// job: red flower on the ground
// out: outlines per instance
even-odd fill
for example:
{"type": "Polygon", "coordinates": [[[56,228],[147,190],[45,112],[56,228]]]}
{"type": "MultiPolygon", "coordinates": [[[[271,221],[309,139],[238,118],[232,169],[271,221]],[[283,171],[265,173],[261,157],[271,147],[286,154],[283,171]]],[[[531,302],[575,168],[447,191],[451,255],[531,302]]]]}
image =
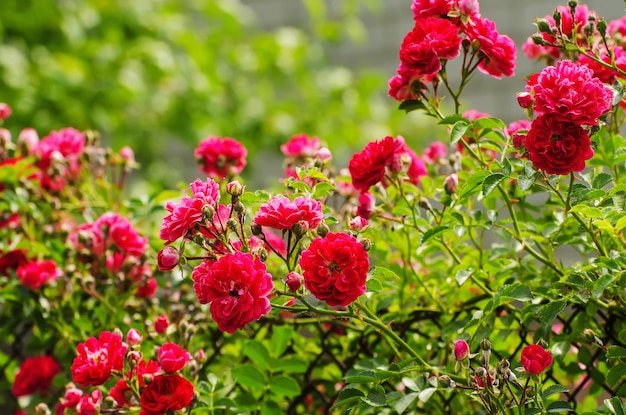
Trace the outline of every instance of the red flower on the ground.
{"type": "Polygon", "coordinates": [[[194,286],[199,302],[203,304],[210,303],[210,312],[219,329],[232,334],[254,320],[258,320],[262,316],[269,313],[271,309],[268,297],[274,287],[271,275],[266,270],[265,264],[250,254],[237,251],[231,254],[227,254],[214,261],[205,261],[194,268],[192,275],[194,286]]]}
{"type": "Polygon", "coordinates": [[[219,137],[211,136],[202,140],[194,152],[196,158],[200,165],[200,171],[217,180],[222,179],[230,175],[239,175],[246,165],[247,150],[241,143],[230,137],[219,137]]]}
{"type": "Polygon", "coordinates": [[[194,389],[193,385],[186,379],[178,375],[157,375],[152,380],[145,388],[141,394],[140,403],[141,410],[138,415],[162,415],[170,411],[176,411],[188,407],[193,399],[194,389]]]}
{"type": "Polygon", "coordinates": [[[538,345],[527,345],[522,351],[520,360],[525,371],[531,375],[536,375],[542,372],[552,364],[553,359],[551,353],[538,345]]]}
{"type": "Polygon", "coordinates": [[[55,376],[60,372],[61,368],[57,361],[51,356],[38,356],[28,358],[23,362],[16,375],[12,388],[13,395],[16,397],[30,395],[37,392],[46,393],[55,376]]]}
{"type": "Polygon", "coordinates": [[[21,283],[26,287],[33,290],[37,290],[49,282],[58,278],[61,274],[60,270],[57,268],[56,263],[52,260],[45,260],[41,261],[34,261],[18,267],[16,271],[17,276],[21,283]]]}
{"type": "Polygon", "coordinates": [[[254,219],[255,223],[261,226],[265,226],[279,230],[289,229],[293,228],[296,224],[301,223],[309,229],[314,229],[320,224],[323,218],[322,206],[320,202],[304,196],[300,196],[291,201],[285,196],[280,195],[274,197],[268,202],[261,205],[254,219]]]}
{"type": "Polygon", "coordinates": [[[566,175],[573,171],[578,172],[585,168],[585,161],[594,156],[588,132],[579,125],[568,122],[561,121],[557,115],[550,114],[540,116],[533,121],[530,129],[523,142],[528,153],[528,157],[538,169],[541,169],[550,174],[566,175]]]}
{"type": "Polygon", "coordinates": [[[526,90],[532,94],[535,102],[533,110],[535,114],[554,114],[559,120],[580,125],[594,125],[598,123],[597,119],[612,107],[613,93],[603,85],[601,81],[595,77],[592,70],[585,66],[568,60],[557,62],[556,66],[548,66],[538,74],[529,78],[526,90]]]}
{"type": "Polygon", "coordinates": [[[402,43],[399,54],[401,63],[409,69],[415,70],[421,75],[432,75],[438,72],[442,68],[441,59],[452,59],[458,56],[460,51],[461,38],[458,33],[458,28],[447,19],[435,17],[427,17],[416,21],[413,30],[406,35],[402,43]]]}
{"type": "Polygon", "coordinates": [[[484,56],[480,62],[478,68],[480,71],[493,77],[499,79],[503,76],[513,76],[516,63],[516,46],[514,41],[506,35],[502,35],[498,33],[495,23],[489,19],[479,18],[471,21],[462,27],[469,41],[478,45],[479,53],[484,56]]]}
{"type": "Polygon", "coordinates": [[[182,370],[188,361],[191,360],[191,356],[189,352],[178,345],[173,343],[168,343],[161,346],[158,350],[158,357],[159,363],[164,372],[176,372],[182,370]]]}
{"type": "Polygon", "coordinates": [[[366,280],[369,267],[369,258],[364,248],[353,236],[343,233],[329,233],[323,238],[318,238],[312,241],[308,249],[303,252],[299,263],[303,270],[304,286],[318,299],[324,301],[331,306],[346,306],[354,301],[366,291],[366,280]]]}
{"type": "Polygon", "coordinates": [[[124,358],[128,347],[122,342],[122,338],[118,335],[107,331],[102,331],[98,338],[92,337],[77,346],[77,351],[78,355],[74,358],[71,369],[74,382],[84,387],[101,385],[110,379],[112,370],[122,370],[124,365],[124,358]]]}

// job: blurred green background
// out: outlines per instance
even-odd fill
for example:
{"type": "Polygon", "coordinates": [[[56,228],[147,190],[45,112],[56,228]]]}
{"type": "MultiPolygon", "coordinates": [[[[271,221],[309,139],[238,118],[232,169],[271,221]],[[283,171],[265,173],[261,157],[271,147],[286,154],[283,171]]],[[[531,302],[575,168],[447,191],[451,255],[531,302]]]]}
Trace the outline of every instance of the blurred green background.
{"type": "MultiPolygon", "coordinates": [[[[24,126],[34,127],[42,137],[52,130],[67,126],[98,130],[106,143],[116,149],[130,144],[142,166],[141,177],[149,179],[151,187],[163,187],[194,179],[198,174],[193,159],[193,147],[207,135],[230,136],[243,142],[249,150],[249,165],[245,174],[260,186],[272,183],[281,172],[278,146],[292,135],[303,132],[320,137],[329,144],[339,159],[347,159],[352,151],[366,142],[387,135],[416,131],[411,121],[386,94],[388,78],[394,73],[365,69],[354,70],[330,62],[329,51],[337,44],[348,42],[358,45],[368,42],[367,31],[359,17],[364,12],[372,14],[380,13],[384,0],[341,0],[330,10],[324,0],[299,0],[307,13],[306,21],[297,27],[283,26],[263,29],[254,10],[237,0],[2,0],[0,7],[0,100],[12,106],[15,112],[4,125],[16,133],[24,126]],[[276,157],[277,163],[268,163],[268,158],[276,157]]],[[[421,135],[410,133],[409,141],[421,135]]]]}

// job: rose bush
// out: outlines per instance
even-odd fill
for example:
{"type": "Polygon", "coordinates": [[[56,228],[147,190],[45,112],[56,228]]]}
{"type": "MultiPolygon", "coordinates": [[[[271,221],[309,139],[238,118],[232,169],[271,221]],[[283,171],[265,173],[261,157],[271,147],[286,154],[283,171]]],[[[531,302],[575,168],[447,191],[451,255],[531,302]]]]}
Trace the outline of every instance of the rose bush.
{"type": "MultiPolygon", "coordinates": [[[[96,134],[63,128],[40,141],[29,131],[16,144],[4,139],[0,166],[2,219],[0,246],[2,341],[2,384],[13,392],[3,402],[30,412],[85,415],[123,412],[136,414],[425,413],[623,413],[626,385],[626,212],[626,141],[620,132],[624,119],[619,34],[624,22],[605,22],[585,6],[570,2],[536,24],[540,31],[523,50],[552,64],[529,77],[517,99],[524,119],[508,124],[477,110],[460,111],[462,90],[477,71],[497,79],[515,74],[515,44],[480,13],[478,1],[412,1],[415,27],[399,44],[399,69],[389,83],[389,93],[405,111],[420,111],[436,119],[451,138],[418,152],[401,136],[374,138],[342,168],[334,168],[332,151],[320,138],[297,133],[283,146],[285,177],[272,189],[248,190],[238,176],[247,163],[245,145],[235,139],[213,136],[201,141],[194,155],[200,162],[200,177],[181,190],[124,199],[121,189],[133,165],[132,149],[115,153],[99,145],[96,134]],[[451,83],[449,60],[461,60],[459,83],[451,83]]],[[[10,121],[10,108],[2,118],[10,121]]]]}

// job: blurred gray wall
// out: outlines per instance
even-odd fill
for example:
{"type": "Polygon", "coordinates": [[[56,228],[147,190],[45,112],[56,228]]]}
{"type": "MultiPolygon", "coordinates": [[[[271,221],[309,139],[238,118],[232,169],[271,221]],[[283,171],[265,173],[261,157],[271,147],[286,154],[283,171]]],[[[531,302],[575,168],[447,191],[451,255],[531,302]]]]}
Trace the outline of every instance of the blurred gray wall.
{"type": "MultiPolygon", "coordinates": [[[[516,103],[515,93],[524,89],[524,76],[540,70],[543,66],[539,63],[527,60],[521,50],[521,45],[530,34],[535,33],[534,18],[551,14],[557,5],[567,5],[567,0],[479,0],[482,16],[495,21],[499,32],[510,36],[518,46],[518,64],[515,77],[508,79],[497,80],[485,75],[478,73],[470,83],[464,101],[468,107],[472,106],[479,110],[509,121],[522,118],[523,114],[516,103]]],[[[368,7],[362,7],[361,18],[368,32],[367,41],[362,44],[354,44],[347,41],[337,45],[329,50],[333,63],[356,69],[370,68],[382,71],[390,76],[394,75],[398,62],[398,54],[399,46],[405,34],[413,28],[412,13],[410,9],[411,0],[362,0],[363,5],[377,3],[380,7],[374,12],[370,12],[368,7]]],[[[269,29],[281,26],[305,26],[308,19],[306,10],[301,0],[242,0],[243,3],[251,8],[257,13],[261,27],[269,29]]],[[[624,0],[588,0],[581,2],[607,20],[613,20],[624,15],[624,0]]],[[[334,2],[340,2],[344,0],[326,0],[331,11],[334,2]]],[[[381,85],[381,90],[386,91],[386,85],[381,85]]]]}

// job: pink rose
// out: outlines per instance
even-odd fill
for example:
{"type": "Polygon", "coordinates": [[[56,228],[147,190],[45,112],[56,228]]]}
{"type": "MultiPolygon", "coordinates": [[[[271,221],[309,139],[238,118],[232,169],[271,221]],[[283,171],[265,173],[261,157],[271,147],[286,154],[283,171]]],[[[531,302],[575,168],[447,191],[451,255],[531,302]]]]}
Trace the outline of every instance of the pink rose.
{"type": "Polygon", "coordinates": [[[200,165],[200,171],[215,179],[223,179],[228,176],[239,175],[246,165],[247,150],[241,143],[230,137],[216,137],[212,136],[203,139],[195,150],[195,156],[200,165]]]}
{"type": "Polygon", "coordinates": [[[255,223],[261,226],[265,226],[278,230],[291,229],[297,224],[303,222],[308,229],[314,229],[320,224],[323,218],[322,206],[320,202],[303,196],[296,197],[292,202],[286,196],[273,196],[270,201],[261,205],[254,219],[255,223]]]}
{"type": "Polygon", "coordinates": [[[516,63],[516,46],[514,41],[506,35],[502,35],[498,33],[494,22],[488,19],[479,18],[470,21],[462,27],[469,41],[478,45],[479,54],[482,58],[478,67],[479,71],[499,79],[503,76],[513,76],[516,63]]]}
{"type": "Polygon", "coordinates": [[[179,253],[177,249],[171,246],[167,246],[159,251],[157,257],[158,266],[159,270],[164,271],[169,271],[177,267],[179,263],[180,257],[179,253]]]}
{"type": "Polygon", "coordinates": [[[470,351],[468,343],[464,340],[458,340],[454,343],[454,347],[453,352],[456,360],[459,361],[467,359],[469,355],[469,351],[470,351]]]}
{"type": "Polygon", "coordinates": [[[553,359],[551,353],[538,345],[527,345],[522,351],[520,360],[525,371],[531,375],[538,375],[552,364],[553,359]]]}
{"type": "Polygon", "coordinates": [[[158,358],[161,369],[165,372],[173,373],[182,370],[188,361],[191,360],[191,356],[189,352],[183,349],[179,345],[172,343],[168,343],[161,346],[158,350],[158,358]]]}
{"type": "Polygon", "coordinates": [[[155,329],[158,334],[162,334],[165,333],[170,323],[168,317],[164,314],[163,314],[156,318],[154,325],[155,329]]]}
{"type": "Polygon", "coordinates": [[[43,261],[34,261],[18,267],[16,271],[17,277],[24,286],[33,290],[37,290],[49,282],[53,281],[62,275],[60,270],[57,268],[56,263],[52,260],[45,260],[43,261]]]}
{"type": "Polygon", "coordinates": [[[310,137],[305,134],[299,134],[291,137],[288,142],[280,146],[281,152],[287,157],[301,158],[314,157],[321,148],[321,144],[319,138],[315,137],[310,137]]]}

